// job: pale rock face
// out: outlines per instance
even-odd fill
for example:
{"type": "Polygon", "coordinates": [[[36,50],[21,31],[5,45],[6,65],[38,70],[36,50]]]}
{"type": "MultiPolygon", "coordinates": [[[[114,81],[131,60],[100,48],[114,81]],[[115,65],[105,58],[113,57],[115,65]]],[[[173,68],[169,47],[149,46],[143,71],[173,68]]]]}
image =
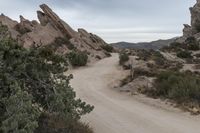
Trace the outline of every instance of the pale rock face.
{"type": "Polygon", "coordinates": [[[46,26],[49,21],[47,16],[42,12],[41,11],[37,11],[37,16],[39,20],[41,25],[44,26],[46,26]]]}
{"type": "Polygon", "coordinates": [[[191,16],[191,25],[193,34],[195,34],[199,32],[200,30],[200,1],[198,0],[197,1],[197,3],[193,6],[195,7],[190,8],[191,16]]]}
{"type": "MultiPolygon", "coordinates": [[[[30,21],[26,19],[22,16],[20,16],[20,22],[15,21],[9,18],[4,15],[0,15],[0,21],[3,25],[7,25],[12,38],[16,39],[19,43],[24,45],[24,47],[28,48],[32,46],[33,45],[48,45],[54,43],[56,38],[60,37],[69,39],[70,42],[79,50],[83,51],[87,51],[90,55],[90,61],[93,61],[97,55],[101,57],[102,58],[106,57],[105,51],[100,47],[103,45],[107,45],[105,41],[99,37],[91,33],[88,33],[86,30],[82,29],[78,29],[78,32],[74,30],[66,23],[61,19],[60,19],[58,15],[51,10],[47,5],[43,4],[44,5],[40,5],[41,10],[43,11],[37,11],[37,13],[38,19],[40,23],[39,24],[36,20],[30,21]]],[[[69,51],[67,48],[59,48],[62,49],[61,51],[65,53],[69,51]]]]}
{"type": "Polygon", "coordinates": [[[184,35],[176,40],[176,41],[181,43],[185,43],[186,39],[189,37],[195,37],[197,41],[200,41],[200,0],[197,0],[197,2],[194,6],[190,8],[191,18],[191,26],[187,24],[184,24],[183,34],[184,35]]]}
{"type": "Polygon", "coordinates": [[[0,21],[2,24],[7,26],[9,30],[10,34],[12,38],[17,39],[17,36],[20,34],[13,28],[19,23],[16,21],[14,21],[8,17],[2,14],[0,16],[0,21]]]}
{"type": "Polygon", "coordinates": [[[192,36],[192,27],[190,25],[186,24],[184,24],[183,35],[183,36],[188,37],[192,36]]]}
{"type": "Polygon", "coordinates": [[[45,19],[48,19],[50,23],[60,30],[66,37],[70,39],[71,38],[74,36],[75,32],[72,28],[57,16],[47,5],[43,4],[44,5],[40,5],[40,7],[43,11],[45,15],[42,16],[45,16],[45,19]]]}

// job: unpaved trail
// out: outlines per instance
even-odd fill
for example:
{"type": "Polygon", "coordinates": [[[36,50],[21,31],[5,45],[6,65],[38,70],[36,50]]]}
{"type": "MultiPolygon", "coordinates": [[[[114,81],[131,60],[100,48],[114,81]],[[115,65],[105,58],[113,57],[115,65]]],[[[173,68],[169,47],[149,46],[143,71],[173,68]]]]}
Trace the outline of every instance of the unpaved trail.
{"type": "Polygon", "coordinates": [[[117,66],[118,64],[118,55],[113,53],[113,56],[109,58],[104,59],[91,66],[84,68],[77,69],[72,71],[74,78],[71,83],[77,92],[77,96],[89,103],[95,106],[95,108],[93,112],[83,118],[84,121],[90,124],[96,133],[200,133],[200,121],[199,117],[190,115],[181,111],[172,111],[159,108],[148,104],[144,102],[140,102],[139,100],[135,100],[134,96],[129,96],[119,93],[119,92],[109,88],[109,84],[110,84],[116,80],[120,79],[121,73],[117,66]]]}

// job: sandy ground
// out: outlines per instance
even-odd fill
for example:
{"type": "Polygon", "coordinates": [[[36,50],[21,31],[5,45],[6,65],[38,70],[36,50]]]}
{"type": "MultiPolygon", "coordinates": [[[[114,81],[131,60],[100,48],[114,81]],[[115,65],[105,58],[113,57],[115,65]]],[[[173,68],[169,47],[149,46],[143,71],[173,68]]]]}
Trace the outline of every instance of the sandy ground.
{"type": "Polygon", "coordinates": [[[121,76],[124,76],[122,72],[118,67],[118,55],[113,53],[113,56],[109,58],[104,59],[90,66],[83,68],[77,69],[72,71],[74,78],[71,83],[77,92],[77,96],[89,103],[95,106],[95,108],[93,112],[83,118],[83,122],[84,121],[90,124],[96,133],[200,133],[200,118],[197,116],[192,116],[177,109],[172,108],[170,105],[163,105],[160,101],[145,97],[141,98],[138,96],[130,96],[126,94],[120,93],[117,90],[111,89],[110,85],[122,78],[121,76]]]}

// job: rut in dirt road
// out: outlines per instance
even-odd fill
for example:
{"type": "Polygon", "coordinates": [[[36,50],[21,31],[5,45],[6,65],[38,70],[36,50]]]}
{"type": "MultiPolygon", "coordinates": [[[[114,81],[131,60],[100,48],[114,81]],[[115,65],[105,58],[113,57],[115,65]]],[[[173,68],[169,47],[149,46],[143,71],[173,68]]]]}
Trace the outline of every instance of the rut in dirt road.
{"type": "Polygon", "coordinates": [[[189,116],[188,114],[177,111],[169,111],[162,109],[157,108],[138,101],[134,100],[134,96],[132,97],[125,95],[121,94],[118,92],[109,88],[109,84],[118,80],[122,74],[118,67],[118,54],[113,54],[113,56],[109,58],[104,59],[91,66],[74,70],[73,71],[74,78],[71,83],[77,93],[77,96],[89,103],[95,106],[94,111],[90,114],[83,118],[85,122],[88,122],[92,127],[96,133],[200,133],[200,118],[193,116],[189,116]]]}

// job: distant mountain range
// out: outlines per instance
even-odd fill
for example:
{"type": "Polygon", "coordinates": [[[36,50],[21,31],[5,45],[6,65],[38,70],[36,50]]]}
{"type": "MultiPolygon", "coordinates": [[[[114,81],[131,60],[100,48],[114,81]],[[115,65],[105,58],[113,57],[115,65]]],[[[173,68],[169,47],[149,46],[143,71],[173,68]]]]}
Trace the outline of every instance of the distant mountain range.
{"type": "Polygon", "coordinates": [[[134,43],[124,42],[112,43],[111,45],[114,47],[124,49],[130,48],[131,50],[131,48],[138,49],[148,49],[146,50],[150,49],[154,49],[154,50],[162,48],[162,47],[170,45],[171,42],[172,44],[173,40],[174,42],[176,38],[171,38],[173,39],[163,40],[159,40],[150,42],[146,42],[134,43]]]}

